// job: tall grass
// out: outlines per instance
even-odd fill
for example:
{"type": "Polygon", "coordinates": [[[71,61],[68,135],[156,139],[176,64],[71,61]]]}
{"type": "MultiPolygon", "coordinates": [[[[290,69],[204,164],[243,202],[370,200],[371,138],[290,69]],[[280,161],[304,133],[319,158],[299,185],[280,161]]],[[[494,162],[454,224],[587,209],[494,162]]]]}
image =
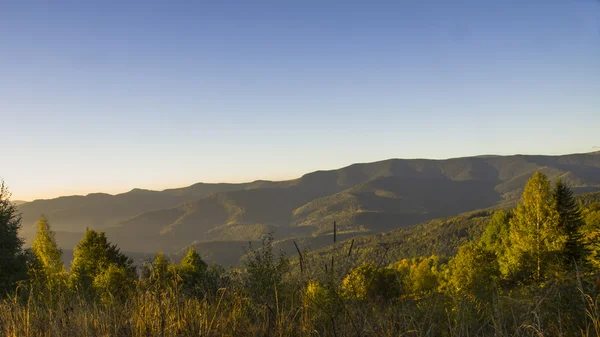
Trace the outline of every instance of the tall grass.
{"type": "Polygon", "coordinates": [[[485,298],[454,294],[440,290],[422,294],[389,298],[374,296],[363,298],[349,295],[342,285],[342,280],[354,267],[350,251],[345,261],[331,261],[330,257],[314,258],[303,257],[302,271],[299,265],[292,265],[281,281],[268,286],[266,282],[248,279],[263,276],[238,270],[230,273],[215,286],[200,296],[187,294],[176,281],[160,286],[153,286],[140,280],[131,295],[92,300],[66,288],[58,294],[23,286],[10,296],[0,302],[0,335],[9,337],[34,336],[60,337],[67,336],[159,336],[163,337],[188,336],[413,336],[429,337],[440,336],[458,337],[477,336],[600,336],[600,299],[593,283],[586,279],[549,281],[543,285],[497,288],[485,298]],[[258,297],[256,284],[266,285],[258,297]]]}

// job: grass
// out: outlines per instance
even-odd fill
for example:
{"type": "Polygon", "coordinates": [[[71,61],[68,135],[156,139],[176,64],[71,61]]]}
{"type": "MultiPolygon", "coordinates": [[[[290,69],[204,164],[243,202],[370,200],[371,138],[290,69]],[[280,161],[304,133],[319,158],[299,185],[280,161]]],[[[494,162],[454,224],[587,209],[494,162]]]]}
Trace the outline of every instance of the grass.
{"type": "Polygon", "coordinates": [[[372,297],[361,300],[345,295],[339,278],[349,272],[347,268],[319,274],[318,269],[325,261],[308,260],[304,272],[292,269],[282,283],[269,290],[273,297],[258,297],[248,291],[246,284],[248,274],[233,273],[215,289],[200,297],[187,296],[176,283],[155,288],[139,280],[136,290],[122,302],[116,298],[100,301],[89,301],[67,290],[49,301],[44,293],[39,294],[27,293],[23,287],[12,296],[0,302],[0,334],[7,337],[26,336],[152,336],[170,337],[183,336],[433,336],[600,336],[600,298],[595,287],[585,280],[556,280],[540,286],[520,286],[507,291],[499,288],[486,299],[455,295],[439,291],[395,298],[372,297]],[[317,280],[323,285],[323,292],[307,291],[308,280],[317,280]]]}

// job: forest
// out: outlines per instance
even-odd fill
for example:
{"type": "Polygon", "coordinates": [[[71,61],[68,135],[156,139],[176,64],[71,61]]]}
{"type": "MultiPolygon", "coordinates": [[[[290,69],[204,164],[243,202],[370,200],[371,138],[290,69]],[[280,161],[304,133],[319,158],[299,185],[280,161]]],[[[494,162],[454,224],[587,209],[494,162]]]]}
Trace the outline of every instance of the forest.
{"type": "Polygon", "coordinates": [[[159,253],[139,267],[99,230],[89,229],[75,248],[73,260],[69,269],[63,264],[51,223],[44,216],[38,220],[37,231],[30,248],[25,248],[19,233],[22,222],[16,204],[11,201],[9,189],[2,184],[0,194],[0,335],[11,336],[600,336],[600,199],[597,194],[574,195],[568,184],[559,179],[554,184],[539,170],[527,180],[517,207],[504,205],[378,235],[362,241],[357,237],[338,242],[334,231],[331,247],[316,251],[301,249],[294,240],[295,254],[286,254],[275,249],[273,236],[265,235],[261,246],[247,244],[244,263],[229,268],[207,263],[192,246],[180,261],[173,261],[168,254],[159,253]]]}

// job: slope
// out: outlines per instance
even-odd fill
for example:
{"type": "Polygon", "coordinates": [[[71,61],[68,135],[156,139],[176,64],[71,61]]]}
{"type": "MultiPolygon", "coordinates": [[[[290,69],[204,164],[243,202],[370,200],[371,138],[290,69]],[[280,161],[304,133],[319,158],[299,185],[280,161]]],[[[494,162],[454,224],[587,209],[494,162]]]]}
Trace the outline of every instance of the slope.
{"type": "MultiPolygon", "coordinates": [[[[75,202],[47,208],[52,215],[75,214],[67,230],[82,229],[88,225],[106,228],[108,235],[129,251],[155,251],[159,248],[172,253],[194,242],[259,240],[265,233],[274,231],[276,238],[281,240],[292,237],[318,236],[330,232],[332,222],[337,221],[341,232],[365,234],[390,230],[433,219],[497,205],[508,206],[517,199],[525,182],[535,170],[542,170],[552,180],[562,176],[577,193],[600,190],[600,155],[596,153],[560,156],[486,156],[438,160],[414,159],[394,159],[371,163],[355,164],[336,170],[312,172],[297,179],[281,182],[257,182],[246,184],[198,184],[185,188],[159,192],[141,191],[114,196],[104,196],[108,201],[96,202],[91,196],[83,197],[86,201],[83,206],[75,202]]],[[[59,200],[46,201],[50,204],[59,200]]]]}

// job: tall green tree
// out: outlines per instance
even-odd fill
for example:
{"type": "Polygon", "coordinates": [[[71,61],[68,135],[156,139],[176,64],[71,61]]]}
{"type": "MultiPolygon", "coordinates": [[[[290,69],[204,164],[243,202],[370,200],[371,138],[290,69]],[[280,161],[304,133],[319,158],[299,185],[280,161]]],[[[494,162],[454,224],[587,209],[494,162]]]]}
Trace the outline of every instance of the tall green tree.
{"type": "Polygon", "coordinates": [[[65,292],[67,284],[67,274],[63,263],[61,259],[62,253],[55,240],[55,233],[51,231],[49,221],[42,215],[37,224],[37,233],[31,248],[33,258],[28,267],[29,269],[30,283],[33,288],[35,294],[48,303],[53,303],[61,297],[65,292]]]}
{"type": "Polygon", "coordinates": [[[497,285],[496,281],[500,275],[499,267],[497,258],[494,252],[472,242],[460,246],[457,254],[449,263],[449,271],[450,273],[449,282],[455,292],[471,296],[475,296],[482,299],[487,297],[497,285]]]}
{"type": "Polygon", "coordinates": [[[132,259],[123,254],[116,245],[110,243],[104,233],[95,231],[87,228],[84,237],[77,245],[74,252],[74,257],[71,268],[71,286],[87,295],[92,295],[94,290],[93,286],[95,278],[102,274],[112,265],[123,269],[126,274],[135,279],[135,269],[132,259]]]}
{"type": "Polygon", "coordinates": [[[510,243],[509,237],[510,231],[510,220],[513,214],[504,210],[496,210],[486,225],[479,242],[482,247],[490,251],[502,254],[510,243]]]}
{"type": "Polygon", "coordinates": [[[539,282],[548,270],[555,262],[556,255],[563,247],[565,239],[559,228],[560,215],[556,209],[554,200],[547,177],[537,170],[526,183],[521,200],[514,213],[514,217],[510,221],[510,235],[511,245],[507,251],[508,261],[511,265],[511,272],[527,278],[531,277],[539,282]]]}
{"type": "Polygon", "coordinates": [[[578,204],[573,196],[572,191],[560,178],[556,183],[553,193],[555,203],[559,216],[559,228],[566,239],[562,254],[565,268],[570,271],[575,270],[576,267],[585,267],[586,259],[590,252],[585,241],[585,237],[582,231],[584,220],[578,204]]]}
{"type": "Polygon", "coordinates": [[[0,296],[4,295],[7,291],[10,291],[17,281],[24,279],[26,276],[26,267],[25,256],[22,249],[23,240],[18,237],[18,232],[21,226],[21,217],[18,212],[16,205],[10,201],[11,194],[5,185],[4,181],[0,180],[0,296]]]}
{"type": "Polygon", "coordinates": [[[190,248],[185,256],[177,267],[177,274],[181,277],[183,285],[183,291],[191,295],[200,296],[204,291],[204,287],[203,287],[206,276],[207,268],[208,267],[194,248],[190,248]]]}
{"type": "Polygon", "coordinates": [[[163,252],[158,252],[150,265],[146,264],[147,271],[143,273],[145,283],[158,293],[165,291],[167,288],[171,287],[176,279],[176,272],[174,266],[169,259],[166,258],[163,252]]]}
{"type": "Polygon", "coordinates": [[[64,272],[64,265],[61,259],[62,255],[62,251],[57,245],[54,232],[50,230],[50,225],[46,217],[42,215],[37,224],[37,233],[31,248],[34,255],[40,263],[48,275],[55,275],[64,272]]]}
{"type": "Polygon", "coordinates": [[[511,267],[510,261],[507,260],[507,251],[511,244],[510,235],[510,220],[512,216],[512,212],[508,212],[503,210],[497,210],[492,216],[485,228],[480,239],[479,244],[483,249],[494,254],[498,262],[499,271],[504,275],[508,275],[511,267]]]}

